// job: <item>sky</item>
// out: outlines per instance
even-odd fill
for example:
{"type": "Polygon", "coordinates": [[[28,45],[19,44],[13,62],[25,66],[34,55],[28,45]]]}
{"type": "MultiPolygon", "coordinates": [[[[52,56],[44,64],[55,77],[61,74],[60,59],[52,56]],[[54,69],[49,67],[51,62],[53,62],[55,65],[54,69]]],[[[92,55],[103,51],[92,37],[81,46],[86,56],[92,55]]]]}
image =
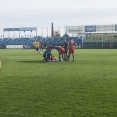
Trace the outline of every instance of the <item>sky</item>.
{"type": "MultiPolygon", "coordinates": [[[[97,0],[99,1],[91,0],[1,0],[0,3],[0,36],[2,36],[3,34],[3,28],[10,28],[29,27],[37,27],[37,35],[42,36],[50,36],[51,34],[51,24],[53,21],[54,29],[55,31],[60,30],[61,37],[65,32],[65,26],[72,26],[91,25],[99,25],[103,24],[108,25],[113,24],[117,24],[117,13],[116,15],[117,9],[117,0],[97,0]],[[47,30],[48,27],[48,32],[47,30]]],[[[9,36],[12,36],[14,32],[10,32],[9,36]]],[[[8,32],[5,32],[4,35],[8,35],[8,32]]],[[[35,31],[30,34],[35,35],[35,31]]],[[[22,35],[24,35],[24,32],[22,32],[22,35]]]]}

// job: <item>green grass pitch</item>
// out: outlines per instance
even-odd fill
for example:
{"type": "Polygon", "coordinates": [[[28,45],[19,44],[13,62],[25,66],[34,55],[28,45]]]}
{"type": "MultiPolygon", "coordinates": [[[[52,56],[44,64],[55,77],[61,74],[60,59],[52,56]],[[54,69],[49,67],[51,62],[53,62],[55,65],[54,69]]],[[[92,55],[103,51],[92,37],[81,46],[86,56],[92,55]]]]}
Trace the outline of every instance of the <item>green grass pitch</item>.
{"type": "MultiPolygon", "coordinates": [[[[75,49],[75,61],[72,61],[72,55],[69,61],[57,62],[43,62],[42,59],[43,59],[42,55],[37,55],[33,51],[35,50],[29,49],[24,50],[16,49],[0,49],[0,59],[2,63],[0,74],[0,117],[116,117],[117,115],[117,49],[75,49]]],[[[52,53],[54,55],[58,58],[58,54],[56,50],[53,50],[52,53]]]]}

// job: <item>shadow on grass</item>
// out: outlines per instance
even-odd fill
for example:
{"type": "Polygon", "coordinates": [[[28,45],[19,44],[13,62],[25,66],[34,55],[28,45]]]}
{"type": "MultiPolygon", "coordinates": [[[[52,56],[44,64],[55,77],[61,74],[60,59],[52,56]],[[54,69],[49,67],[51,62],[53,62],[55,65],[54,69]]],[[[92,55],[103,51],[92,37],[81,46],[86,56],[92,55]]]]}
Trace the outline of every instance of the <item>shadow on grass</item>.
{"type": "Polygon", "coordinates": [[[45,62],[41,60],[42,61],[37,61],[32,60],[28,61],[19,61],[17,62],[28,63],[48,63],[50,62],[45,62]]]}

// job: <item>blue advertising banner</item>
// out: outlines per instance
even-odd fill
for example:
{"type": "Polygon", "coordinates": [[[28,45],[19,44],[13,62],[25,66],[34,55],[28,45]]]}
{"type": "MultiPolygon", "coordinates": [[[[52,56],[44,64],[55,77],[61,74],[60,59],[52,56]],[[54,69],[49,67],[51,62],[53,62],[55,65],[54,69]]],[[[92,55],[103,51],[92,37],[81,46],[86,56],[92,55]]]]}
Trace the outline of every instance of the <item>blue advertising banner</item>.
{"type": "Polygon", "coordinates": [[[85,26],[85,32],[96,32],[96,25],[91,25],[89,26],[85,26]]]}

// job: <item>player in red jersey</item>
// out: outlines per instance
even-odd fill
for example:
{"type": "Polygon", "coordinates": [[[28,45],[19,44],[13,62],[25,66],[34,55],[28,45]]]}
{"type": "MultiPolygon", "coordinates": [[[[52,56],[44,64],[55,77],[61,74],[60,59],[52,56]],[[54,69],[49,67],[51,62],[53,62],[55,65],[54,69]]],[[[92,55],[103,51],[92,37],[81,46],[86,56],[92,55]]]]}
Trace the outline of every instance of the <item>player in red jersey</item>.
{"type": "Polygon", "coordinates": [[[109,45],[109,49],[113,48],[112,47],[112,44],[110,40],[109,45]]]}
{"type": "Polygon", "coordinates": [[[40,49],[40,55],[43,51],[43,42],[40,41],[39,47],[40,49]]]}
{"type": "Polygon", "coordinates": [[[59,61],[61,61],[61,57],[63,60],[63,56],[65,53],[65,49],[63,47],[59,46],[55,46],[55,49],[57,49],[59,53],[59,61]],[[62,54],[62,58],[61,56],[62,54]]]}
{"type": "Polygon", "coordinates": [[[71,37],[69,43],[69,48],[68,59],[69,61],[70,55],[71,53],[72,55],[72,59],[74,62],[74,49],[75,43],[73,39],[71,37]]]}
{"type": "Polygon", "coordinates": [[[46,49],[46,50],[50,50],[54,49],[55,46],[53,45],[48,45],[46,49]]]}

